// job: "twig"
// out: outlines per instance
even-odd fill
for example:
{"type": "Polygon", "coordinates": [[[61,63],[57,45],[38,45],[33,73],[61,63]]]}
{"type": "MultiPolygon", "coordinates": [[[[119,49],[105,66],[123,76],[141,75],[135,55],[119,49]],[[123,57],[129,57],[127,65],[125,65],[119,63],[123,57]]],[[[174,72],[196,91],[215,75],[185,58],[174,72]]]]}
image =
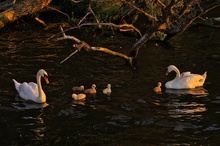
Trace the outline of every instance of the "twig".
{"type": "Polygon", "coordinates": [[[64,37],[66,37],[66,35],[61,25],[60,28],[60,29],[64,37]]]}
{"type": "Polygon", "coordinates": [[[60,27],[61,32],[63,35],[63,37],[61,37],[57,38],[58,41],[66,39],[74,40],[75,42],[79,43],[82,41],[73,36],[67,36],[63,30],[63,29],[64,28],[60,27]]]}
{"type": "Polygon", "coordinates": [[[91,7],[91,4],[89,4],[89,10],[93,15],[95,17],[97,24],[98,22],[99,28],[101,28],[100,22],[99,21],[97,17],[91,7]]]}
{"type": "Polygon", "coordinates": [[[111,50],[107,48],[99,47],[92,47],[90,48],[94,51],[99,51],[104,52],[108,54],[115,55],[113,56],[118,56],[127,60],[131,57],[128,57],[127,55],[114,51],[111,50]]]}
{"type": "Polygon", "coordinates": [[[157,31],[151,30],[150,30],[144,34],[133,46],[130,52],[131,52],[130,55],[131,56],[135,58],[137,58],[138,53],[141,46],[142,46],[149,40],[154,36],[157,31]]]}
{"type": "Polygon", "coordinates": [[[164,4],[159,0],[156,1],[165,8],[166,8],[166,5],[164,4]]]}
{"type": "Polygon", "coordinates": [[[56,11],[66,16],[67,16],[68,20],[70,20],[70,19],[69,15],[57,9],[50,6],[48,6],[46,7],[52,10],[56,11]]]}
{"type": "Polygon", "coordinates": [[[189,2],[191,3],[185,3],[185,4],[181,11],[180,11],[178,19],[176,21],[180,19],[181,18],[183,17],[181,16],[184,16],[190,8],[191,6],[192,8],[192,6],[194,2],[194,1],[189,2]]]}
{"type": "Polygon", "coordinates": [[[84,21],[86,17],[90,14],[92,13],[90,12],[88,12],[79,22],[77,25],[80,25],[82,21],[84,21]]]}
{"type": "Polygon", "coordinates": [[[148,17],[153,20],[157,21],[159,20],[155,17],[147,13],[141,9],[137,7],[129,2],[125,1],[127,0],[123,0],[121,1],[129,5],[135,9],[139,11],[148,17]]]}
{"type": "MultiPolygon", "coordinates": [[[[70,30],[77,29],[84,26],[94,26],[98,25],[109,26],[117,28],[121,31],[129,31],[133,30],[137,32],[140,36],[142,36],[141,32],[135,27],[131,24],[125,24],[117,25],[113,23],[98,23],[100,24],[96,23],[83,23],[77,26],[66,29],[64,32],[66,32],[70,30]]],[[[46,40],[48,41],[56,36],[60,35],[62,32],[60,32],[58,33],[53,35],[49,38],[46,40]]]]}
{"type": "MultiPolygon", "coordinates": [[[[82,42],[78,39],[72,36],[67,36],[63,30],[62,26],[61,28],[60,26],[61,33],[63,34],[63,37],[57,38],[58,42],[59,40],[70,39],[76,41],[78,43],[82,42]]],[[[63,60],[59,63],[61,64],[67,60],[72,56],[78,52],[79,50],[78,49],[76,50],[63,60]]]]}
{"type": "Polygon", "coordinates": [[[78,52],[80,50],[75,50],[74,52],[70,54],[70,55],[60,62],[60,64],[61,64],[67,60],[72,56],[78,52]]]}
{"type": "Polygon", "coordinates": [[[35,17],[35,20],[42,24],[45,28],[47,25],[45,22],[37,17],[35,17]]]}
{"type": "Polygon", "coordinates": [[[79,1],[75,0],[71,0],[72,2],[77,3],[84,1],[82,0],[77,0],[79,1]]]}

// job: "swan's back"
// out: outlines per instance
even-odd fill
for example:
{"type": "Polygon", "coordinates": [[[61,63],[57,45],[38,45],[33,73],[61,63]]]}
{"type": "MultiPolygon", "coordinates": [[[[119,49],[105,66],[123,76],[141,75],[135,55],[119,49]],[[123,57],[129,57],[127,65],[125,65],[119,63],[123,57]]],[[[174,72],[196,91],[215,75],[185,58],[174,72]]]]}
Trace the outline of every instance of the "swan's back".
{"type": "Polygon", "coordinates": [[[203,86],[203,85],[205,81],[207,76],[207,72],[206,71],[203,75],[197,74],[191,74],[188,76],[186,76],[190,78],[190,80],[189,81],[193,83],[194,83],[195,87],[202,86],[203,86]]]}
{"type": "Polygon", "coordinates": [[[190,89],[198,87],[203,86],[204,83],[207,75],[206,76],[206,71],[203,75],[195,74],[188,74],[185,76],[183,76],[178,80],[171,85],[168,81],[166,84],[166,86],[169,86],[169,88],[180,89],[190,89]]]}

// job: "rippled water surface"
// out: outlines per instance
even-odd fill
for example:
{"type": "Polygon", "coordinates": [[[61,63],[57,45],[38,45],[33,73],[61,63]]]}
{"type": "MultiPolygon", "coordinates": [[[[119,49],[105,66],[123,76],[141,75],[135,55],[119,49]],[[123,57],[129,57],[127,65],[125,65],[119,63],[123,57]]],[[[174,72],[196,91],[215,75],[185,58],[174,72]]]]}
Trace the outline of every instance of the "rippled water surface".
{"type": "MultiPolygon", "coordinates": [[[[26,30],[8,29],[1,30],[0,39],[1,74],[0,97],[0,141],[1,145],[121,145],[219,145],[220,131],[220,89],[219,85],[220,77],[220,62],[219,58],[220,52],[220,36],[219,29],[209,28],[199,28],[190,30],[181,35],[174,38],[169,43],[165,45],[150,43],[141,48],[138,58],[137,69],[133,70],[124,64],[122,59],[99,52],[85,52],[81,51],[62,64],[59,63],[73,51],[72,42],[70,41],[57,42],[53,40],[46,42],[47,39],[60,30],[43,31],[42,29],[36,30],[32,28],[26,30]],[[50,84],[46,85],[42,80],[42,85],[47,97],[47,103],[43,104],[36,104],[24,101],[19,98],[11,78],[13,78],[20,82],[27,81],[35,81],[36,72],[41,68],[45,68],[49,75],[50,84]],[[187,90],[166,90],[164,87],[165,82],[174,78],[175,74],[171,73],[169,76],[165,76],[166,67],[171,64],[175,64],[181,71],[189,71],[196,73],[202,74],[207,70],[208,76],[203,88],[189,91],[187,90]],[[94,96],[87,96],[86,100],[75,102],[71,97],[73,86],[83,85],[88,89],[94,82],[97,86],[97,94],[94,96]],[[155,94],[152,90],[159,80],[163,85],[162,94],[155,94]],[[112,84],[112,94],[108,96],[102,94],[102,89],[104,89],[108,83],[112,84]]],[[[125,35],[106,35],[91,31],[87,32],[82,29],[68,33],[76,36],[80,39],[84,40],[93,46],[101,46],[124,53],[128,53],[131,46],[136,38],[125,35]]]]}

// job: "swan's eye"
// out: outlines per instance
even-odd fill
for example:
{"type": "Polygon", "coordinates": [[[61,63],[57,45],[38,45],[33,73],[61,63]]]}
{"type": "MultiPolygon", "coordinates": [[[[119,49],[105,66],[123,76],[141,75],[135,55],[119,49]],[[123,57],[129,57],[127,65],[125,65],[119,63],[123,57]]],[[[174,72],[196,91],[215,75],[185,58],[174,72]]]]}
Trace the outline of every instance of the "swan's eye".
{"type": "Polygon", "coordinates": [[[48,77],[48,75],[44,74],[43,73],[43,77],[49,78],[48,77]]]}

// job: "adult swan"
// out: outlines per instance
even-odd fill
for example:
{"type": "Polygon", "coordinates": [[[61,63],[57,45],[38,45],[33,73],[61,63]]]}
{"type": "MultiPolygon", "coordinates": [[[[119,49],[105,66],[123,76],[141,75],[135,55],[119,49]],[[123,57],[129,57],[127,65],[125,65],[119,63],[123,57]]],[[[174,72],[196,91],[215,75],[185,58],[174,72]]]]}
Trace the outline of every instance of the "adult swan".
{"type": "Polygon", "coordinates": [[[28,82],[19,83],[14,79],[13,79],[15,86],[16,89],[19,94],[20,97],[25,100],[29,100],[38,103],[42,103],[46,102],[46,96],[42,88],[41,83],[41,78],[42,76],[47,84],[49,83],[48,76],[47,72],[43,69],[40,69],[37,73],[36,77],[37,81],[37,84],[33,82],[26,83],[28,82]]]}
{"type": "Polygon", "coordinates": [[[202,75],[197,74],[193,74],[190,72],[183,72],[181,75],[180,72],[177,67],[173,66],[175,65],[171,65],[167,67],[167,70],[166,75],[168,75],[171,71],[175,71],[176,72],[176,76],[173,80],[169,81],[165,84],[165,87],[171,89],[190,89],[198,87],[203,86],[204,83],[207,75],[207,72],[206,72],[202,75]]]}

